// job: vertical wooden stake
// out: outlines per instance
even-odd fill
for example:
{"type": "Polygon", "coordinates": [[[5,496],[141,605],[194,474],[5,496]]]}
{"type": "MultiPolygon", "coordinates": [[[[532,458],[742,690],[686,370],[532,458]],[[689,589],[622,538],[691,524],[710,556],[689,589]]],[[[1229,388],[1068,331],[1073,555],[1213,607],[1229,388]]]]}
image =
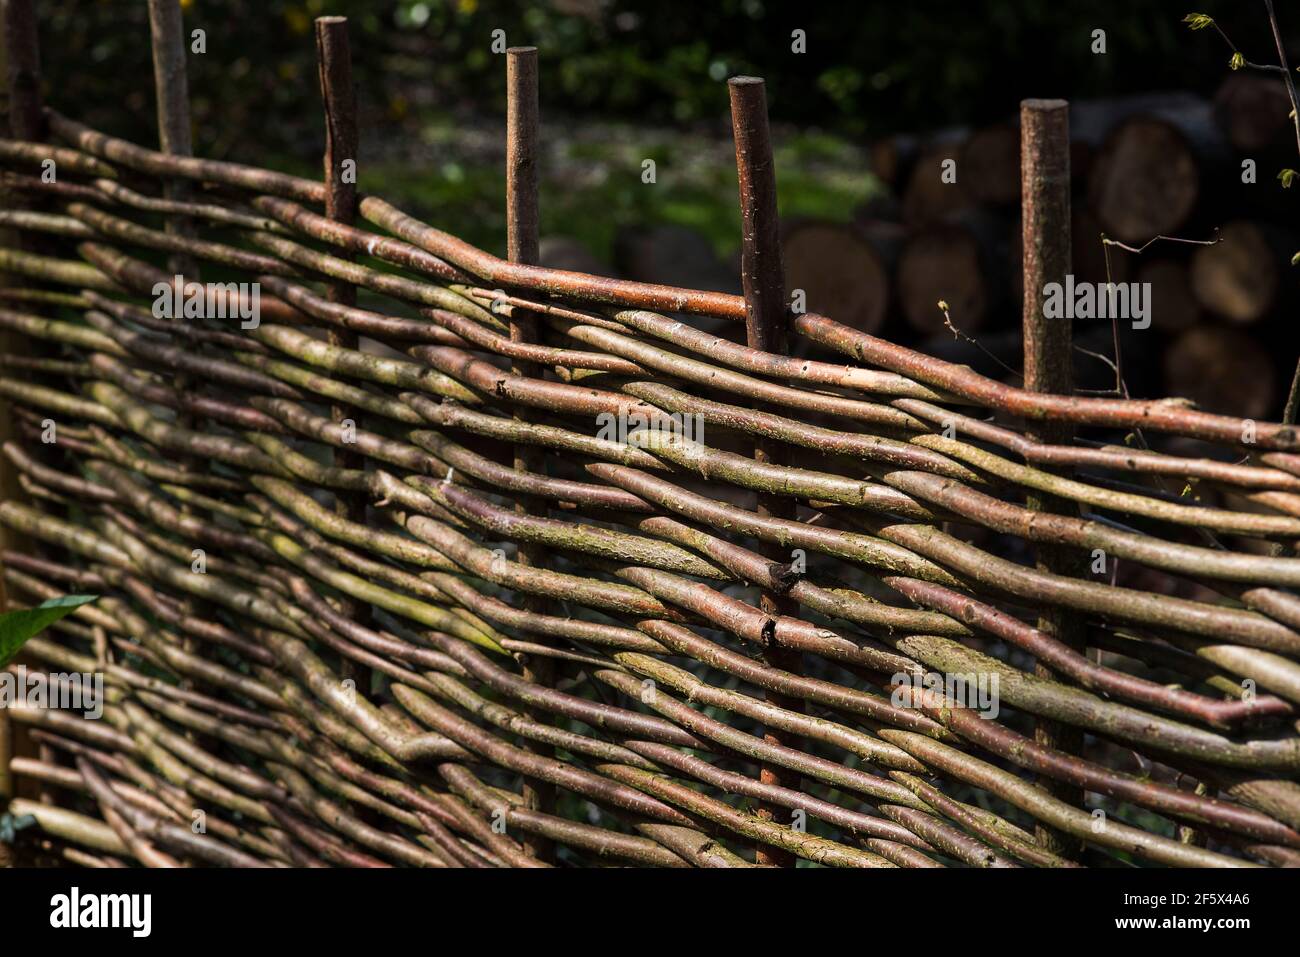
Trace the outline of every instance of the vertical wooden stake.
{"type": "MultiPolygon", "coordinates": [[[[193,156],[183,19],[179,0],[148,0],[160,151],[168,155],[193,156]]],[[[173,252],[168,259],[170,274],[184,276],[184,282],[197,282],[200,277],[197,261],[187,253],[173,252]]],[[[196,235],[194,223],[190,218],[166,213],[163,226],[168,234],[189,237],[196,235]]],[[[164,197],[176,201],[188,201],[192,188],[188,181],[179,178],[163,180],[164,197]]],[[[173,380],[176,393],[183,394],[190,389],[190,377],[177,373],[173,380]]],[[[183,428],[193,428],[195,423],[190,413],[180,412],[178,422],[183,428]]],[[[188,642],[187,647],[194,648],[194,642],[188,642]]],[[[187,456],[182,462],[193,462],[187,456]]]]}
{"type": "MultiPolygon", "coordinates": [[[[742,277],[746,308],[747,345],[777,355],[788,353],[787,310],[774,166],[768,121],[764,81],[758,77],[733,77],[728,83],[736,153],[742,223],[742,277]]],[[[770,666],[795,674],[802,674],[802,653],[773,644],[764,650],[764,658],[770,666]]],[[[780,518],[796,518],[795,499],[761,492],[758,498],[759,514],[780,518]]],[[[774,618],[798,615],[798,604],[785,596],[764,591],[760,602],[762,610],[774,618]]],[[[760,781],[794,789],[801,787],[801,776],[782,767],[761,765],[760,781]]],[[[793,868],[796,858],[790,852],[759,843],[755,857],[759,863],[793,868]]],[[[785,448],[777,441],[758,439],[753,452],[757,462],[781,463],[785,459],[785,448]]],[[[790,811],[764,803],[759,805],[758,816],[782,824],[790,823],[790,811]]],[[[803,700],[769,691],[767,698],[779,707],[794,711],[803,711],[803,700]]],[[[764,733],[767,741],[799,749],[800,737],[769,729],[764,733]]],[[[774,561],[787,564],[792,557],[771,546],[765,552],[774,561]]]]}
{"type": "MultiPolygon", "coordinates": [[[[160,151],[167,154],[188,157],[193,155],[191,119],[188,88],[185,39],[182,13],[179,0],[148,0],[160,151]]],[[[180,252],[169,255],[169,267],[173,275],[180,274],[188,281],[198,281],[197,262],[190,256],[180,252]]],[[[163,180],[165,198],[176,201],[187,201],[192,193],[189,181],[179,178],[163,180]]],[[[190,237],[195,234],[194,224],[190,218],[168,214],[165,218],[165,229],[168,234],[190,237]]]]}
{"type": "MultiPolygon", "coordinates": [[[[324,156],[324,180],[326,187],[326,214],[330,219],[350,225],[354,222],[356,210],[356,164],[359,144],[351,58],[346,17],[330,16],[317,18],[315,22],[319,80],[325,113],[326,134],[324,156]]],[[[330,301],[348,306],[355,306],[356,292],[354,285],[336,279],[330,283],[327,294],[330,301]]],[[[365,502],[358,496],[339,495],[337,511],[354,521],[364,521],[365,502]]],[[[350,349],[358,348],[358,336],[352,330],[331,328],[328,334],[330,344],[350,349]]],[[[357,452],[336,448],[334,457],[336,467],[355,469],[363,467],[364,461],[357,452]]],[[[355,409],[336,404],[333,408],[333,421],[356,420],[355,409]]]]}
{"type": "MultiPolygon", "coordinates": [[[[193,156],[192,123],[188,95],[187,54],[182,13],[179,0],[148,0],[156,101],[156,109],[160,151],[170,155],[193,156]]],[[[200,270],[197,260],[186,252],[174,251],[168,257],[169,273],[183,277],[182,284],[200,281],[200,270]]],[[[191,237],[197,235],[195,223],[188,217],[168,213],[164,218],[164,229],[170,236],[191,237]]],[[[192,184],[181,178],[163,180],[164,197],[179,202],[188,201],[192,194],[192,184]]],[[[184,396],[193,388],[192,377],[178,372],[171,380],[178,398],[184,396]]],[[[181,428],[194,429],[200,425],[191,413],[179,410],[177,423],[181,428]]],[[[203,465],[193,456],[180,457],[182,467],[192,470],[199,470],[203,465]]],[[[199,653],[199,642],[190,636],[182,639],[184,649],[193,654],[199,653]]],[[[182,606],[190,612],[196,607],[194,599],[186,597],[182,606]]],[[[181,510],[188,513],[191,509],[182,502],[181,510]]],[[[189,687],[187,679],[182,686],[189,687]]]]}
{"type": "MultiPolygon", "coordinates": [[[[539,131],[538,52],[535,47],[512,47],[507,50],[507,254],[511,262],[537,264],[539,243],[538,176],[537,156],[539,131]]],[[[535,318],[526,313],[511,321],[512,329],[536,333],[535,318]]]]}
{"type": "MultiPolygon", "coordinates": [[[[1045,285],[1064,282],[1071,267],[1071,228],[1068,103],[1062,100],[1027,99],[1021,103],[1021,167],[1022,189],[1024,385],[1030,391],[1068,395],[1072,393],[1072,323],[1069,317],[1046,319],[1043,309],[1045,285]]],[[[1081,754],[1083,738],[1081,729],[1040,718],[1035,725],[1036,742],[1075,755],[1081,754]]],[[[1081,653],[1085,650],[1085,636],[1078,617],[1056,610],[1046,610],[1037,626],[1081,653]]],[[[1081,569],[1078,557],[1067,548],[1043,544],[1037,547],[1037,567],[1056,574],[1077,575],[1081,569]]],[[[1028,435],[1036,441],[1055,444],[1070,444],[1074,429],[1066,423],[1029,423],[1028,435]]],[[[1081,849],[1077,841],[1041,824],[1035,827],[1040,843],[1057,853],[1072,855],[1081,849]]],[[[1039,783],[1057,797],[1081,808],[1083,796],[1081,789],[1043,778],[1039,783]]],[[[1049,495],[1028,495],[1026,505],[1033,510],[1070,513],[1069,504],[1049,495]]],[[[1042,677],[1055,677],[1051,671],[1039,663],[1035,672],[1042,677]]]]}
{"type": "Polygon", "coordinates": [[[11,136],[15,139],[29,141],[43,141],[46,127],[41,96],[41,76],[37,24],[32,0],[8,0],[4,4],[4,26],[11,136]]]}
{"type": "MultiPolygon", "coordinates": [[[[323,179],[326,189],[325,211],[328,218],[350,226],[355,222],[359,142],[355,93],[347,18],[342,16],[322,16],[315,20],[318,75],[325,116],[325,144],[323,156],[323,179]]],[[[346,520],[364,525],[367,521],[367,500],[363,492],[338,491],[335,497],[335,512],[346,520]]],[[[340,662],[340,675],[354,681],[363,695],[370,695],[373,678],[371,669],[358,667],[346,657],[340,662]]],[[[327,285],[327,298],[332,302],[349,307],[356,305],[356,289],[350,282],[334,280],[327,285]]],[[[343,469],[364,470],[366,460],[359,452],[336,446],[333,452],[334,467],[343,469]]],[[[359,349],[359,337],[353,330],[331,326],[326,333],[329,344],[352,350],[359,349]]],[[[354,430],[362,427],[359,411],[343,403],[335,403],[330,406],[332,422],[345,426],[350,421],[354,430]]],[[[360,624],[368,625],[371,619],[370,606],[349,601],[345,607],[346,614],[360,624]]],[[[346,253],[337,252],[344,258],[353,258],[346,253]]]]}
{"type": "MultiPolygon", "coordinates": [[[[326,214],[330,219],[350,225],[354,222],[356,207],[356,168],[358,145],[356,109],[347,21],[347,17],[329,16],[317,18],[315,24],[319,80],[324,107],[326,132],[323,167],[326,190],[326,214]]],[[[365,501],[359,494],[338,493],[335,510],[352,521],[365,523],[365,501]]],[[[348,306],[356,305],[356,288],[346,281],[334,280],[329,283],[327,296],[330,301],[348,306]]],[[[328,333],[329,344],[350,349],[358,348],[358,336],[354,331],[331,327],[328,333]]],[[[364,458],[355,451],[335,448],[334,465],[341,468],[359,469],[364,467],[364,458]]],[[[356,411],[348,406],[336,403],[332,408],[332,418],[337,424],[348,420],[358,423],[356,411]]]]}
{"type": "MultiPolygon", "coordinates": [[[[37,23],[32,0],[4,0],[1,28],[8,95],[9,133],[15,140],[43,141],[46,128],[41,97],[41,77],[37,23]]],[[[21,791],[32,791],[15,780],[9,768],[14,756],[35,756],[39,751],[24,728],[12,722],[7,708],[0,708],[0,809],[21,791]]],[[[0,464],[0,500],[22,500],[26,498],[14,472],[5,461],[0,464]]],[[[28,353],[30,342],[12,332],[0,336],[0,347],[7,353],[28,353]]],[[[30,540],[7,529],[0,529],[0,547],[26,551],[32,546],[30,540]]],[[[13,418],[6,401],[0,400],[0,441],[13,438],[13,418]]],[[[3,580],[3,563],[0,563],[0,614],[8,610],[7,592],[3,580]]],[[[11,849],[0,844],[0,868],[14,865],[11,849]]]]}
{"type": "MultiPolygon", "coordinates": [[[[10,763],[13,757],[13,724],[7,708],[0,710],[0,808],[7,807],[9,801],[15,796],[13,776],[10,770],[10,763]]],[[[7,613],[9,609],[6,585],[4,579],[4,564],[0,559],[0,615],[7,613]]],[[[13,853],[7,845],[0,844],[0,868],[13,867],[13,853]]],[[[7,414],[7,409],[0,406],[0,414],[7,414]]],[[[6,499],[8,495],[0,496],[0,501],[6,499]]]]}
{"type": "MultiPolygon", "coordinates": [[[[356,168],[359,139],[354,85],[347,18],[340,16],[323,16],[315,20],[319,80],[325,112],[326,134],[324,157],[324,180],[326,187],[326,213],[330,219],[350,225],[356,220],[356,168]]],[[[349,304],[355,303],[355,286],[343,281],[331,282],[331,301],[349,304]]],[[[346,332],[353,338],[356,333],[346,332]]]]}
{"type": "MultiPolygon", "coordinates": [[[[179,0],[148,0],[160,152],[187,157],[193,154],[183,18],[179,0]]],[[[197,282],[200,277],[197,261],[187,253],[173,252],[168,259],[170,274],[184,276],[184,282],[197,282]]],[[[195,225],[189,217],[167,214],[164,218],[164,227],[167,234],[188,237],[196,235],[195,225]]],[[[192,187],[188,181],[179,178],[162,181],[166,199],[184,202],[191,197],[192,187]]],[[[183,395],[190,387],[190,377],[177,373],[173,380],[176,392],[183,395]]],[[[195,423],[190,413],[180,412],[178,422],[183,428],[193,428],[195,423]]],[[[186,645],[194,648],[193,641],[186,645]]]]}
{"type": "MultiPolygon", "coordinates": [[[[514,47],[507,49],[507,140],[506,149],[507,257],[512,263],[537,264],[539,243],[538,174],[539,101],[538,96],[538,50],[534,47],[514,47]]],[[[554,810],[555,788],[550,783],[526,779],[521,793],[527,803],[538,810],[549,813],[554,810]]],[[[526,311],[514,307],[509,323],[511,341],[532,343],[539,339],[536,318],[526,311]]],[[[545,456],[539,447],[520,443],[514,447],[513,468],[544,475],[546,469],[545,456]]],[[[552,660],[530,655],[524,666],[524,678],[548,686],[555,680],[552,660]]],[[[546,861],[554,858],[551,841],[530,835],[522,839],[529,852],[546,861]]],[[[545,516],[548,510],[543,500],[520,495],[514,508],[519,514],[545,516]]],[[[520,543],[516,558],[520,564],[531,566],[543,565],[543,550],[529,543],[520,543]]],[[[534,362],[512,360],[512,373],[541,379],[543,370],[534,362]]],[[[527,596],[523,603],[526,610],[545,613],[548,603],[539,596],[527,596]]],[[[528,749],[550,756],[554,751],[546,745],[530,744],[528,749]]],[[[529,418],[525,411],[517,409],[513,417],[520,420],[529,418]]]]}

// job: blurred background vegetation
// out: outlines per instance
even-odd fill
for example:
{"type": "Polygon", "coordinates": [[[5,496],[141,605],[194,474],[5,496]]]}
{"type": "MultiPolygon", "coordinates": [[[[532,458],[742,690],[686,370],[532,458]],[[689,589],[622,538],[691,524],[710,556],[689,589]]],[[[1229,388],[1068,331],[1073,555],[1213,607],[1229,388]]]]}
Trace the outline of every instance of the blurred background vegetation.
{"type": "MultiPolygon", "coordinates": [[[[204,29],[207,52],[189,59],[197,152],[313,171],[323,133],[314,63],[313,18],[326,13],[349,15],[363,121],[360,173],[362,189],[380,189],[485,247],[500,250],[504,62],[490,50],[493,30],[504,30],[509,44],[540,47],[543,124],[549,150],[542,227],[574,233],[604,257],[620,223],[658,221],[694,226],[724,251],[738,236],[724,80],[740,72],[766,76],[777,141],[783,215],[844,216],[875,192],[862,147],[882,134],[993,122],[1011,115],[1024,95],[1088,97],[1177,88],[1209,94],[1225,74],[1230,52],[1216,36],[1189,33],[1180,19],[1192,9],[1216,16],[1249,59],[1270,60],[1272,43],[1261,8],[1234,0],[1094,0],[1086,5],[1047,0],[831,3],[718,0],[673,6],[647,0],[554,0],[529,4],[501,0],[184,0],[187,30],[204,29]],[[641,189],[640,170],[643,158],[656,159],[660,190],[641,189]],[[1091,53],[1091,31],[1106,29],[1107,54],[1091,53]],[[792,53],[791,32],[806,31],[807,53],[792,53]]],[[[39,7],[48,101],[107,131],[149,144],[155,141],[146,4],[141,0],[43,0],[39,7]]]]}
{"type": "MultiPolygon", "coordinates": [[[[976,3],[782,3],[771,0],[718,0],[675,7],[645,0],[554,0],[539,3],[463,0],[185,0],[186,24],[207,31],[208,53],[192,61],[195,115],[205,153],[235,151],[256,122],[256,150],[276,141],[287,146],[318,126],[311,20],[322,13],[350,16],[358,80],[374,121],[418,121],[440,111],[501,111],[505,70],[490,50],[492,30],[503,29],[510,43],[540,47],[542,104],[550,111],[670,123],[716,122],[726,107],[721,81],[740,72],[766,76],[773,119],[826,126],[853,136],[986,122],[1012,111],[1032,76],[1036,95],[1082,97],[1156,88],[1212,89],[1229,59],[1226,47],[1190,37],[1180,18],[1192,9],[1213,14],[1250,58],[1264,59],[1273,46],[1261,8],[1236,0],[1096,0],[1084,5],[1045,0],[986,0],[976,3]],[[1091,29],[1108,31],[1107,55],[1090,53],[1091,29]],[[791,53],[793,29],[807,31],[808,53],[791,53]]],[[[151,132],[147,11],[141,0],[42,0],[45,63],[58,100],[113,112],[135,136],[151,132]]]]}

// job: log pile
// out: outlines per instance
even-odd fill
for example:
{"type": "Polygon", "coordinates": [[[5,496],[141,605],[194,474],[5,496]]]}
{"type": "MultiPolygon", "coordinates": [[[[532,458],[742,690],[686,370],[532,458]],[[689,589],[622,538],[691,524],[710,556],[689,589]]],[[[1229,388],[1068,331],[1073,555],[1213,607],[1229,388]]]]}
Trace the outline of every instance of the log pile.
{"type": "MultiPolygon", "coordinates": [[[[1300,199],[1275,180],[1278,170],[1298,165],[1285,87],[1274,78],[1233,72],[1210,102],[1188,94],[1157,94],[1071,105],[1074,273],[1077,280],[1151,283],[1153,332],[1134,349],[1164,358],[1124,370],[1132,394],[1214,397],[1217,409],[1239,415],[1261,407],[1275,415],[1281,407],[1296,355],[1271,346],[1286,330],[1286,307],[1294,303],[1297,278],[1288,261],[1300,247],[1300,199]],[[1245,349],[1250,359],[1266,356],[1265,372],[1248,383],[1198,381],[1204,376],[1232,376],[1236,363],[1215,363],[1203,370],[1181,364],[1205,353],[1209,342],[1245,349]],[[1159,235],[1207,241],[1217,233],[1219,244],[1199,247],[1159,239],[1139,255],[1111,246],[1108,270],[1101,235],[1138,249],[1159,235]],[[1256,183],[1242,183],[1245,160],[1254,161],[1256,183]]],[[[867,331],[922,344],[994,374],[984,349],[938,341],[949,334],[934,303],[942,298],[950,305],[953,322],[994,352],[1017,353],[1011,341],[1019,312],[1018,129],[1001,123],[969,131],[946,130],[931,138],[891,136],[871,145],[873,171],[896,199],[869,203],[851,225],[839,225],[846,246],[896,230],[881,250],[883,260],[893,265],[867,331]],[[955,161],[956,182],[943,182],[943,160],[955,161]]],[[[1108,371],[1094,360],[1080,359],[1079,377],[1103,382],[1108,371]]],[[[826,266],[818,280],[849,287],[860,282],[856,273],[846,269],[835,283],[826,266]]]]}

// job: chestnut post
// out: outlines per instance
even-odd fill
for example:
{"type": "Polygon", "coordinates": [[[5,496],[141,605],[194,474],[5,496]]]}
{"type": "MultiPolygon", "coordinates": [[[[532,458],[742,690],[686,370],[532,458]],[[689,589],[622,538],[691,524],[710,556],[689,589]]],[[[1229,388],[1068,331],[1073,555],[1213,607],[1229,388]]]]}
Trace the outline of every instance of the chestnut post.
{"type": "MultiPolygon", "coordinates": [[[[325,117],[325,142],[323,156],[323,179],[325,186],[325,213],[329,219],[348,225],[354,224],[356,213],[356,182],[359,141],[354,84],[347,18],[342,16],[321,16],[314,21],[319,82],[325,117]]],[[[337,491],[335,495],[335,512],[350,521],[366,525],[367,502],[363,492],[337,491]]],[[[370,669],[343,658],[340,662],[340,675],[359,684],[362,694],[369,694],[373,677],[370,669]]],[[[330,280],[326,292],[328,301],[350,307],[356,304],[356,288],[345,280],[330,280]]],[[[336,446],[332,453],[335,468],[364,470],[365,458],[359,452],[336,446]]],[[[359,347],[359,336],[352,330],[329,326],[326,340],[332,345],[354,350],[359,347]]],[[[331,420],[345,428],[350,421],[354,429],[360,428],[360,414],[346,403],[331,403],[331,420]]],[[[369,606],[347,601],[345,608],[350,617],[361,624],[370,624],[369,606]]],[[[351,259],[349,254],[339,251],[338,256],[351,259]]]]}
{"type": "MultiPolygon", "coordinates": [[[[781,249],[774,162],[769,130],[764,80],[740,75],[728,81],[736,154],[742,224],[742,280],[746,311],[747,346],[780,356],[788,353],[788,331],[785,280],[781,249]]],[[[776,645],[776,636],[762,654],[770,666],[794,674],[802,674],[801,652],[776,645]]],[[[792,497],[759,492],[758,514],[786,520],[796,518],[796,503],[792,497]]],[[[798,604],[786,596],[764,590],[759,604],[763,611],[774,618],[798,615],[798,604]]],[[[759,767],[761,782],[799,790],[802,776],[785,768],[764,764],[759,767]]],[[[757,462],[784,464],[786,450],[780,442],[761,437],[754,445],[754,457],[757,462]]],[[[759,843],[755,857],[759,864],[794,867],[796,858],[791,852],[759,843]]],[[[792,818],[789,810],[762,802],[756,811],[761,818],[788,825],[792,818]]],[[[799,736],[767,728],[764,738],[771,743],[801,749],[799,736]]],[[[766,696],[775,706],[794,711],[803,711],[803,702],[797,698],[769,691],[766,696]]],[[[786,565],[792,557],[776,547],[765,549],[766,557],[786,565]]]]}
{"type": "MultiPolygon", "coordinates": [[[[1073,391],[1072,364],[1072,321],[1067,317],[1047,319],[1043,308],[1045,287],[1051,283],[1064,283],[1071,266],[1071,224],[1068,102],[1061,100],[1026,99],[1021,103],[1021,173],[1022,191],[1024,387],[1029,391],[1069,396],[1073,391]]],[[[1085,638],[1078,616],[1057,610],[1046,610],[1037,626],[1075,650],[1085,652],[1085,638]]],[[[1035,740],[1042,745],[1077,755],[1082,751],[1082,732],[1077,728],[1040,718],[1035,721],[1035,740]]],[[[1061,546],[1039,544],[1036,550],[1038,568],[1057,574],[1076,576],[1082,571],[1077,554],[1061,546]]],[[[1032,440],[1044,443],[1071,444],[1074,428],[1066,422],[1029,422],[1027,432],[1032,440]]],[[[1040,843],[1057,853],[1070,854],[1080,851],[1080,843],[1040,824],[1035,828],[1040,843]]],[[[1068,504],[1050,494],[1027,495],[1026,507],[1038,511],[1077,514],[1068,504]]],[[[1084,793],[1078,788],[1040,777],[1039,784],[1059,798],[1081,808],[1084,793]]],[[[1054,679],[1053,672],[1041,664],[1036,665],[1036,675],[1054,679]]]]}
{"type": "MultiPolygon", "coordinates": [[[[16,140],[43,141],[46,130],[41,93],[41,75],[37,23],[33,0],[0,0],[3,11],[2,31],[4,70],[8,89],[9,135],[16,140]]],[[[12,722],[7,708],[0,708],[0,808],[17,795],[36,796],[42,792],[16,781],[10,769],[10,762],[14,756],[36,756],[39,752],[25,727],[12,722]]],[[[25,500],[26,496],[7,460],[0,459],[0,500],[25,500]]],[[[30,349],[30,341],[14,333],[5,333],[0,338],[0,348],[7,354],[26,354],[30,349]]],[[[0,547],[30,551],[31,539],[6,528],[0,530],[0,547]]],[[[13,438],[14,420],[7,401],[0,399],[0,442],[13,438]]],[[[0,562],[0,615],[8,610],[7,594],[3,581],[3,566],[0,562]]],[[[8,846],[0,844],[0,867],[13,866],[14,858],[8,846]]],[[[5,277],[0,274],[0,285],[5,284],[5,277]]]]}
{"type": "MultiPolygon", "coordinates": [[[[356,212],[356,167],[358,147],[357,116],[350,49],[346,16],[326,16],[315,19],[315,30],[319,80],[325,115],[324,181],[326,188],[325,212],[328,218],[349,225],[354,223],[356,212]]],[[[336,511],[353,522],[365,523],[365,499],[359,495],[340,492],[336,499],[336,511]]],[[[327,287],[329,301],[347,306],[355,306],[356,290],[351,283],[333,279],[327,287]]],[[[332,345],[355,350],[359,346],[356,332],[331,326],[328,332],[328,341],[332,345]]],[[[337,447],[334,452],[334,465],[339,468],[359,469],[364,467],[364,459],[358,452],[337,447]]],[[[332,418],[336,423],[357,422],[356,410],[337,402],[332,407],[332,418]]]]}
{"type": "MultiPolygon", "coordinates": [[[[148,0],[159,147],[164,154],[186,157],[193,156],[192,136],[183,17],[179,0],[148,0]]],[[[184,276],[181,293],[185,282],[198,281],[201,275],[197,261],[187,253],[176,251],[168,255],[168,267],[171,274],[184,276]]],[[[194,221],[187,217],[168,213],[164,218],[164,229],[169,234],[190,238],[196,234],[194,221]]],[[[191,199],[192,187],[188,179],[163,179],[163,194],[169,200],[183,202],[191,199]]],[[[178,373],[172,379],[178,396],[190,391],[190,376],[178,373]]],[[[196,428],[195,420],[189,412],[180,412],[178,422],[184,428],[196,428]]],[[[195,644],[188,640],[185,647],[193,649],[195,644]]],[[[194,464],[188,457],[184,461],[194,464]]]]}
{"type": "MultiPolygon", "coordinates": [[[[186,157],[193,156],[191,118],[188,89],[185,38],[180,0],[148,0],[160,151],[166,154],[186,157]]],[[[198,280],[197,263],[189,254],[175,252],[169,255],[168,264],[172,273],[182,275],[188,280],[198,280]]],[[[187,202],[193,190],[190,183],[182,178],[163,180],[164,195],[168,200],[187,202]]],[[[164,230],[170,234],[189,237],[195,235],[194,222],[188,217],[169,214],[164,219],[164,230]]],[[[178,377],[178,388],[183,387],[178,377]]]]}
{"type": "MultiPolygon", "coordinates": [[[[179,0],[148,0],[159,148],[165,154],[186,157],[193,156],[191,111],[188,95],[187,54],[182,11],[179,0]]],[[[200,267],[195,257],[180,251],[172,251],[167,260],[170,274],[183,276],[180,293],[187,283],[200,281],[200,267]]],[[[192,238],[197,233],[194,221],[190,217],[169,213],[163,217],[166,234],[192,238]]],[[[179,177],[162,181],[164,198],[179,202],[189,201],[194,189],[189,181],[179,177]]],[[[195,385],[189,375],[178,373],[173,376],[172,384],[178,398],[186,396],[195,385]]],[[[196,429],[201,426],[192,413],[181,411],[176,422],[183,428],[196,429]]],[[[195,457],[185,456],[180,459],[181,466],[191,470],[201,469],[202,465],[195,457]]],[[[199,653],[199,642],[191,637],[182,637],[182,645],[190,653],[199,653]]],[[[195,608],[194,598],[186,598],[182,604],[190,612],[195,608]]],[[[189,513],[190,507],[182,502],[181,510],[189,513]]],[[[181,686],[190,687],[187,679],[181,686]]],[[[180,316],[173,321],[184,321],[180,316]]]]}
{"type": "Polygon", "coordinates": [[[45,124],[41,94],[41,76],[37,24],[32,0],[5,0],[4,7],[5,56],[9,97],[10,135],[16,140],[39,141],[44,140],[45,124]]]}
{"type": "MultiPolygon", "coordinates": [[[[13,756],[13,724],[7,709],[0,710],[0,739],[0,807],[5,807],[14,796],[13,777],[9,766],[13,756]]],[[[8,598],[3,575],[4,570],[3,562],[0,562],[0,616],[8,612],[8,598]]],[[[13,866],[12,853],[8,846],[0,844],[0,868],[13,866]]],[[[7,414],[7,408],[0,408],[0,414],[7,414]]],[[[0,500],[7,499],[7,493],[0,500]]]]}
{"type": "MultiPolygon", "coordinates": [[[[507,86],[506,198],[507,212],[507,256],[510,262],[535,265],[539,258],[538,146],[539,128],[538,52],[536,47],[512,47],[506,50],[507,86]]],[[[553,811],[556,794],[554,784],[526,778],[521,793],[528,806],[547,813],[553,811]]],[[[538,342],[537,318],[527,311],[514,306],[509,317],[510,340],[514,342],[533,343],[538,342]]],[[[514,446],[513,465],[516,470],[542,474],[546,471],[544,455],[538,447],[521,443],[514,446]]],[[[524,678],[545,685],[553,684],[554,668],[550,659],[531,655],[523,661],[524,678]]],[[[521,839],[527,851],[545,861],[553,858],[553,844],[543,837],[530,835],[521,839]]],[[[547,516],[546,503],[534,497],[521,495],[516,498],[515,511],[523,515],[547,516]]],[[[521,565],[542,566],[544,550],[533,544],[519,543],[516,558],[521,565]]],[[[531,378],[542,378],[544,372],[538,363],[512,359],[512,373],[531,378]]],[[[544,613],[548,607],[545,599],[530,595],[522,600],[526,610],[544,613]]],[[[554,753],[549,746],[532,743],[528,749],[548,756],[554,753]]],[[[524,422],[530,417],[518,409],[513,418],[524,422]]]]}

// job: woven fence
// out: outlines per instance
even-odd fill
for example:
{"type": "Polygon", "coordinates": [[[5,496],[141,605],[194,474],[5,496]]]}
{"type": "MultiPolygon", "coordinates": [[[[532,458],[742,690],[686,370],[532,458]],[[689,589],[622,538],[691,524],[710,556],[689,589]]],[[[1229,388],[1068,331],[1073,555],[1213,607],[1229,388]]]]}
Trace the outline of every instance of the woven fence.
{"type": "MultiPolygon", "coordinates": [[[[510,50],[509,259],[500,259],[353,187],[342,171],[357,151],[342,36],[326,22],[318,30],[329,131],[325,182],[129,144],[50,109],[27,116],[29,135],[0,141],[4,203],[0,327],[26,347],[4,355],[0,390],[17,436],[3,447],[22,494],[0,503],[0,522],[27,543],[2,554],[11,608],[74,592],[100,596],[24,647],[26,672],[48,671],[51,696],[75,674],[103,675],[103,716],[16,704],[4,710],[19,743],[8,767],[26,794],[10,804],[63,860],[87,865],[645,866],[1064,867],[1120,861],[1179,866],[1285,866],[1300,863],[1300,558],[1300,437],[1291,425],[1224,418],[1185,403],[1043,392],[1069,327],[1027,315],[1027,388],[992,380],[796,308],[782,281],[762,83],[732,81],[744,239],[745,296],[657,286],[536,267],[536,51],[510,50]],[[702,331],[700,317],[733,322],[734,338],[702,331]]],[[[1026,310],[1053,265],[1053,235],[1068,234],[1068,206],[1052,208],[1055,104],[1026,104],[1026,310]]]]}

